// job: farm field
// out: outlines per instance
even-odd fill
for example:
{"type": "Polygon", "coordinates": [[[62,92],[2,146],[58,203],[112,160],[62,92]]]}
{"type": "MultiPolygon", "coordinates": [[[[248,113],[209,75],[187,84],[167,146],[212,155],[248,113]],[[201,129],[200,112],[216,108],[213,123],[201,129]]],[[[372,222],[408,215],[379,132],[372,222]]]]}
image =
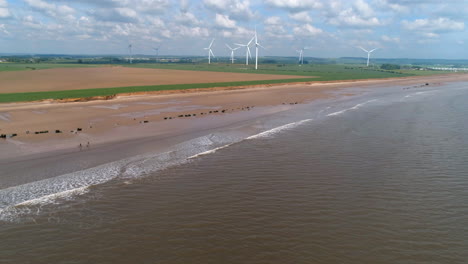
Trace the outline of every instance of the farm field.
{"type": "Polygon", "coordinates": [[[321,81],[333,81],[367,79],[402,77],[421,75],[430,75],[440,73],[436,71],[387,71],[350,65],[290,65],[284,64],[272,65],[268,64],[262,65],[256,72],[252,67],[239,64],[135,64],[131,65],[127,64],[114,66],[110,65],[64,64],[18,64],[10,63],[7,71],[5,64],[0,64],[0,79],[2,83],[0,90],[0,103],[52,99],[83,98],[101,96],[111,96],[124,93],[147,92],[157,91],[239,86],[262,85],[298,82],[321,81]]]}
{"type": "Polygon", "coordinates": [[[101,66],[103,65],[91,64],[86,64],[68,63],[64,64],[60,63],[0,63],[0,72],[19,71],[27,71],[47,69],[62,68],[92,68],[101,66]]]}
{"type": "Polygon", "coordinates": [[[228,72],[189,71],[164,69],[133,68],[117,66],[117,67],[72,68],[61,68],[31,71],[1,72],[0,77],[2,84],[0,88],[0,93],[20,93],[31,92],[54,91],[76,90],[98,88],[104,88],[157,85],[189,84],[196,83],[217,83],[243,81],[274,80],[279,79],[304,78],[304,76],[263,74],[236,73],[228,72]]]}

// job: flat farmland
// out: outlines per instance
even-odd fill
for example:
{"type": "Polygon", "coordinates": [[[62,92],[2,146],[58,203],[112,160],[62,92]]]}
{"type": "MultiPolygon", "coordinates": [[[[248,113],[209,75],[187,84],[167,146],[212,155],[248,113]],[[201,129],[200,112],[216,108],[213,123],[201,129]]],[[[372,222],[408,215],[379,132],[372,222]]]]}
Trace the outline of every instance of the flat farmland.
{"type": "Polygon", "coordinates": [[[64,91],[88,89],[139,86],[208,83],[241,82],[267,80],[279,80],[304,78],[305,76],[263,74],[220,72],[194,71],[161,69],[133,68],[116,66],[118,67],[69,68],[60,68],[29,71],[10,71],[0,72],[0,79],[2,84],[0,87],[0,93],[23,93],[53,91],[64,91]]]}

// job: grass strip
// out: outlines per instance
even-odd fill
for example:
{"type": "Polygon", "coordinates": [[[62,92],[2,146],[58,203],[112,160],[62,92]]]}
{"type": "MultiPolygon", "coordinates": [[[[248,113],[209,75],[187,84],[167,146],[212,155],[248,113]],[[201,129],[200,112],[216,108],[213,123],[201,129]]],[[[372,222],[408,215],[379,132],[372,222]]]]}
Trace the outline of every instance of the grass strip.
{"type": "Polygon", "coordinates": [[[313,81],[317,78],[296,78],[294,79],[264,80],[252,81],[229,82],[215,83],[201,83],[187,84],[165,85],[138,86],[107,88],[88,89],[57,91],[29,92],[23,93],[8,93],[0,94],[0,103],[19,102],[36,101],[50,99],[59,99],[82,98],[101,96],[111,96],[125,93],[144,92],[172,90],[181,90],[203,88],[228,87],[237,86],[247,86],[252,85],[273,84],[301,82],[313,81]]]}

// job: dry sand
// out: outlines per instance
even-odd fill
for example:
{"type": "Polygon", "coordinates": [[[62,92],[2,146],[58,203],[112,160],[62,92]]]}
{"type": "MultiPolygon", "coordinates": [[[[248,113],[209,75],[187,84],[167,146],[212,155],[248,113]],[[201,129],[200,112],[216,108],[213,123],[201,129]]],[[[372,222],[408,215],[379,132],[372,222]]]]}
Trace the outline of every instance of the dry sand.
{"type": "Polygon", "coordinates": [[[64,68],[24,71],[0,72],[0,79],[2,83],[0,89],[0,93],[34,92],[43,91],[54,91],[99,88],[105,88],[135,86],[161,85],[178,84],[230,82],[241,81],[267,80],[299,78],[306,78],[303,76],[277,75],[242,73],[231,73],[199,71],[190,71],[157,69],[135,68],[121,67],[98,67],[94,68],[64,68]]]}

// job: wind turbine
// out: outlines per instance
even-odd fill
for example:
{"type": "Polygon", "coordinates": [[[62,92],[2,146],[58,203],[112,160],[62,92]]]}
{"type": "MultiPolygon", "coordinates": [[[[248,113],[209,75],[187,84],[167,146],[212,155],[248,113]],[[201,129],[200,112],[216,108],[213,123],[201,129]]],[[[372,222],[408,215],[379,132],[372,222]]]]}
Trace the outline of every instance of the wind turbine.
{"type": "Polygon", "coordinates": [[[242,47],[246,47],[246,65],[248,65],[248,60],[249,56],[251,58],[250,45],[254,39],[256,37],[254,37],[246,44],[236,44],[238,43],[234,44],[242,47]]]}
{"type": "Polygon", "coordinates": [[[362,49],[365,53],[366,51],[368,55],[367,62],[367,67],[369,66],[370,54],[379,48],[376,48],[372,50],[369,51],[361,47],[358,48],[362,49]]]}
{"type": "Polygon", "coordinates": [[[255,28],[255,36],[254,34],[255,42],[256,53],[255,66],[256,71],[258,68],[258,47],[263,47],[261,48],[265,49],[258,41],[257,32],[255,28]]]}
{"type": "Polygon", "coordinates": [[[304,47],[299,50],[295,50],[299,53],[299,62],[302,66],[303,64],[304,54],[304,50],[310,49],[308,47],[304,47]]]}
{"type": "Polygon", "coordinates": [[[211,48],[215,39],[213,38],[209,46],[209,47],[203,49],[208,50],[208,63],[211,64],[211,56],[215,57],[215,56],[212,51],[211,48]]]}
{"type": "Polygon", "coordinates": [[[157,48],[154,48],[152,49],[156,51],[156,61],[158,61],[159,51],[159,50],[161,46],[160,44],[157,48]]]}
{"type": "Polygon", "coordinates": [[[226,45],[231,51],[231,55],[230,59],[232,64],[234,63],[234,51],[240,48],[241,47],[233,48],[227,44],[226,45]]]}
{"type": "Polygon", "coordinates": [[[128,46],[130,58],[129,61],[130,64],[132,64],[132,44],[129,44],[128,46]]]}

